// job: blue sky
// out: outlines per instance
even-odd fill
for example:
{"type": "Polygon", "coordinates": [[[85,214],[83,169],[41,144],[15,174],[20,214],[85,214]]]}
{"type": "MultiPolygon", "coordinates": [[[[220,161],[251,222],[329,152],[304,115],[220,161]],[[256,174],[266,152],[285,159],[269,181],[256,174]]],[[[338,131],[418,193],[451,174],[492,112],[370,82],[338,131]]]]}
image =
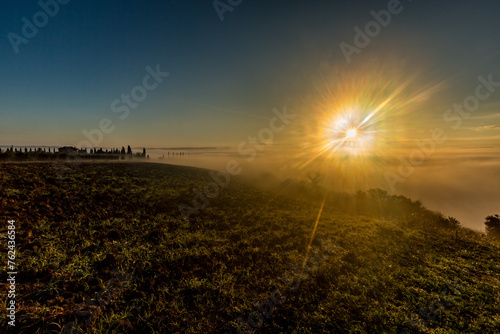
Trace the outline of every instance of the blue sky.
{"type": "MultiPolygon", "coordinates": [[[[347,3],[330,1],[289,1],[285,2],[243,1],[231,12],[224,13],[224,22],[220,21],[211,1],[73,1],[61,6],[59,11],[26,45],[21,44],[16,55],[7,36],[11,32],[21,35],[23,16],[32,22],[33,15],[42,9],[36,1],[3,2],[0,13],[0,143],[4,145],[74,145],[83,139],[82,130],[96,128],[100,120],[107,117],[116,124],[116,130],[104,138],[101,146],[121,146],[124,142],[139,146],[235,145],[266,122],[272,109],[286,105],[294,109],[313,83],[325,77],[321,64],[326,63],[346,71],[363,63],[383,63],[387,56],[404,61],[421,74],[422,84],[449,80],[436,105],[443,107],[466,94],[479,74],[496,73],[500,79],[497,56],[500,49],[496,34],[500,29],[496,15],[499,5],[494,1],[483,1],[479,4],[466,1],[400,1],[403,9],[360,55],[354,55],[352,64],[347,64],[339,47],[340,42],[352,43],[355,26],[362,26],[373,19],[369,11],[387,8],[388,1],[351,1],[347,3]],[[110,109],[111,102],[142,82],[146,66],[154,67],[158,64],[171,75],[121,122],[110,109]]],[[[428,117],[442,114],[442,109],[428,110],[428,117]]]]}

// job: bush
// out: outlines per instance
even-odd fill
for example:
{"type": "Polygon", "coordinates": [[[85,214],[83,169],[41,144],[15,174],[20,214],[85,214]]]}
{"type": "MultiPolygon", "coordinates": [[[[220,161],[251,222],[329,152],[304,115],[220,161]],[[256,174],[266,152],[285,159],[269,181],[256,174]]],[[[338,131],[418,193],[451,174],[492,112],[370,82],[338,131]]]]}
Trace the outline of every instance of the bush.
{"type": "Polygon", "coordinates": [[[486,231],[489,236],[500,239],[500,215],[496,214],[494,215],[488,216],[484,219],[486,219],[485,223],[486,227],[486,231]]]}
{"type": "Polygon", "coordinates": [[[460,227],[461,222],[456,219],[457,218],[451,217],[450,216],[446,218],[442,218],[441,222],[441,226],[445,227],[446,228],[454,229],[460,227]]]}

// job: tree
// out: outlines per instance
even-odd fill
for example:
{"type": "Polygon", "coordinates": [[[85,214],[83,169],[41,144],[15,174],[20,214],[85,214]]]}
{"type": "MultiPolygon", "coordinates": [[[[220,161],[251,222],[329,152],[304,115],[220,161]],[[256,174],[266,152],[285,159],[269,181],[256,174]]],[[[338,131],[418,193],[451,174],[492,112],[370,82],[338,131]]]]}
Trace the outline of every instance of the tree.
{"type": "Polygon", "coordinates": [[[373,188],[368,190],[368,194],[370,197],[372,199],[381,201],[388,200],[389,196],[388,192],[384,190],[377,188],[373,188]]]}
{"type": "Polygon", "coordinates": [[[132,151],[130,145],[128,145],[127,152],[128,155],[132,155],[132,151]]]}
{"type": "Polygon", "coordinates": [[[143,150],[142,156],[145,157],[146,157],[146,150],[144,147],[143,150]]]}
{"type": "Polygon", "coordinates": [[[439,217],[438,224],[440,226],[445,228],[454,229],[458,228],[461,224],[459,220],[453,217],[450,216],[446,218],[444,217],[439,217]]]}
{"type": "Polygon", "coordinates": [[[123,156],[126,152],[125,151],[125,149],[122,145],[121,153],[123,156]]]}
{"type": "Polygon", "coordinates": [[[312,188],[317,188],[321,179],[321,174],[320,174],[316,172],[308,172],[307,176],[311,183],[312,188]]]}
{"type": "Polygon", "coordinates": [[[500,215],[496,214],[495,215],[491,215],[486,217],[485,220],[486,230],[487,234],[493,237],[500,239],[500,215]]]}

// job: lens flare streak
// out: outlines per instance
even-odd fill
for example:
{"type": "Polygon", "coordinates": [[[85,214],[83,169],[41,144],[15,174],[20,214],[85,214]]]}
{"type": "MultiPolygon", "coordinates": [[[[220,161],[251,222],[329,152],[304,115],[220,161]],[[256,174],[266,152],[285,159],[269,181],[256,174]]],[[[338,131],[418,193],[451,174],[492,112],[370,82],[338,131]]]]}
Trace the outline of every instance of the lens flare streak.
{"type": "Polygon", "coordinates": [[[410,75],[403,70],[384,68],[371,68],[360,70],[354,69],[348,76],[346,72],[333,72],[331,77],[317,83],[314,92],[304,103],[305,112],[302,116],[304,120],[297,132],[297,147],[301,148],[290,165],[293,168],[297,168],[305,174],[310,170],[323,174],[325,183],[334,183],[339,186],[351,189],[379,186],[375,181],[386,163],[397,148],[395,145],[405,140],[406,129],[412,125],[412,116],[429,107],[430,98],[444,86],[445,82],[423,87],[417,85],[417,75],[410,75]]]}

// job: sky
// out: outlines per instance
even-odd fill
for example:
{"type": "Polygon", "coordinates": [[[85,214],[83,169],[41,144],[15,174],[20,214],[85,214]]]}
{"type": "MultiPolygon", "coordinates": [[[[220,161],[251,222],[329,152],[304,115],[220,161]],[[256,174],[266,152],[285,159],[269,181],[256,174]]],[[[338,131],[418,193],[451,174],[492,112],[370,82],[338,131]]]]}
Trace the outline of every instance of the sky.
{"type": "Polygon", "coordinates": [[[267,127],[276,110],[286,110],[295,116],[283,131],[273,134],[273,152],[282,166],[335,175],[335,186],[381,187],[422,199],[427,206],[453,213],[455,208],[469,225],[479,228],[481,217],[499,211],[500,89],[494,82],[500,82],[498,1],[433,1],[429,0],[379,1],[210,1],[133,1],[24,0],[3,2],[0,7],[0,145],[26,145],[119,147],[124,146],[143,147],[238,146],[267,127]],[[430,138],[434,129],[440,129],[447,140],[439,143],[407,177],[397,170],[419,145],[430,138]],[[339,122],[347,118],[351,126],[365,122],[351,142],[338,141],[339,122]],[[456,104],[473,103],[478,90],[483,98],[472,112],[446,111],[456,104]],[[482,207],[480,212],[471,212],[464,203],[482,207]]]}

